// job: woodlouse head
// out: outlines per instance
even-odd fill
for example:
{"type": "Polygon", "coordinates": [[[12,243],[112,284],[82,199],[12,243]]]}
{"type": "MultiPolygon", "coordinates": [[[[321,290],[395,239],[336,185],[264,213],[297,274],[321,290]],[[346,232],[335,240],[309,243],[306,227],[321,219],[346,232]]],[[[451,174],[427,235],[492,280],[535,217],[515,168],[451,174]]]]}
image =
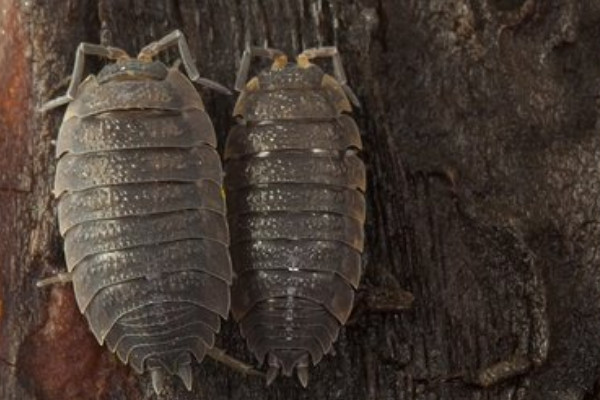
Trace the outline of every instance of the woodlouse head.
{"type": "Polygon", "coordinates": [[[130,59],[119,60],[114,63],[106,65],[97,75],[98,82],[101,83],[118,80],[145,80],[149,79],[154,80],[164,80],[168,73],[168,69],[162,62],[156,61],[150,61],[128,58],[130,59]]]}
{"type": "Polygon", "coordinates": [[[259,74],[260,85],[263,90],[278,89],[294,89],[319,88],[324,74],[323,70],[315,64],[310,63],[306,64],[302,64],[291,62],[287,62],[284,64],[279,64],[276,69],[277,60],[270,69],[265,70],[259,74]]]}

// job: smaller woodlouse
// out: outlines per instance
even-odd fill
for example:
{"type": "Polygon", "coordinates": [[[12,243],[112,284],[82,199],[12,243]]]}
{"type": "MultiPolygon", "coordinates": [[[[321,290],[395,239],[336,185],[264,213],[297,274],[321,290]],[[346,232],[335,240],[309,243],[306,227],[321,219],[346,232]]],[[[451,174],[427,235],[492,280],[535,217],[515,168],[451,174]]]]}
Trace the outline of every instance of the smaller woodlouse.
{"type": "Polygon", "coordinates": [[[199,76],[182,33],[175,31],[143,48],[135,59],[119,48],[83,43],[78,47],[71,81],[66,94],[45,104],[43,111],[69,103],[58,137],[56,155],[58,159],[54,191],[58,199],[58,216],[60,232],[64,239],[68,273],[42,281],[41,285],[56,282],[72,281],[77,302],[99,344],[107,343],[110,350],[140,373],[150,369],[154,390],[158,393],[163,390],[165,374],[178,375],[190,391],[192,384],[191,358],[200,362],[207,353],[221,361],[248,370],[225,355],[223,351],[213,348],[215,334],[220,330],[220,318],[227,318],[230,305],[231,263],[228,250],[229,238],[222,187],[223,174],[214,130],[200,97],[190,81],[175,66],[169,67],[152,58],[168,47],[177,45],[188,77],[193,81],[225,93],[230,93],[225,87],[199,76]],[[91,75],[82,82],[85,55],[102,56],[114,61],[103,68],[98,75],[91,75]]]}
{"type": "Polygon", "coordinates": [[[241,92],[234,113],[239,123],[228,135],[225,152],[226,188],[232,241],[231,252],[236,277],[232,290],[232,313],[257,360],[268,364],[267,385],[280,374],[291,376],[295,371],[302,385],[307,386],[309,363],[317,364],[323,355],[333,351],[332,345],[350,314],[361,273],[361,255],[364,239],[366,173],[364,164],[357,154],[363,147],[356,122],[347,114],[352,111],[351,102],[358,106],[358,100],[348,86],[339,54],[335,46],[306,50],[298,56],[296,63],[290,63],[282,52],[274,49],[250,48],[244,52],[235,87],[241,92]],[[255,55],[273,58],[272,67],[246,83],[251,57],[255,55]],[[334,76],[326,74],[309,60],[317,57],[329,57],[333,59],[334,76]]]}

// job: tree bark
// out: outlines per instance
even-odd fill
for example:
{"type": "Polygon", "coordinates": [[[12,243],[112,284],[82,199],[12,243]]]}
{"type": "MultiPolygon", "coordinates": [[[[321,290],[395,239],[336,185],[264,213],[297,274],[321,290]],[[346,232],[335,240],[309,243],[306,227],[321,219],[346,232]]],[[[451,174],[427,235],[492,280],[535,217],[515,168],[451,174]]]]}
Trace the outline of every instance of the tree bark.
{"type": "MultiPolygon", "coordinates": [[[[70,284],[37,290],[35,281],[65,269],[51,189],[55,165],[53,144],[63,109],[41,114],[36,108],[65,91],[64,79],[70,74],[77,44],[83,41],[118,46],[134,54],[144,45],[177,28],[185,32],[201,74],[231,87],[246,42],[279,48],[293,55],[315,45],[337,45],[343,57],[350,83],[363,104],[355,115],[361,127],[369,173],[367,239],[362,299],[405,289],[415,296],[411,310],[393,312],[370,300],[353,324],[343,329],[335,346],[337,352],[312,369],[308,390],[292,379],[281,379],[267,389],[261,379],[247,378],[208,359],[194,369],[196,383],[191,394],[175,381],[164,398],[191,399],[552,399],[579,400],[600,398],[596,382],[600,361],[600,145],[597,102],[600,73],[600,3],[593,0],[246,0],[141,0],[0,0],[0,329],[0,398],[4,400],[135,399],[152,398],[149,376],[138,376],[94,340],[75,304],[70,284]]],[[[235,98],[201,91],[222,143],[233,122],[231,115],[235,98]]],[[[240,360],[255,363],[231,320],[218,336],[218,345],[240,360]]],[[[103,61],[88,58],[88,72],[97,72],[103,61]]]]}

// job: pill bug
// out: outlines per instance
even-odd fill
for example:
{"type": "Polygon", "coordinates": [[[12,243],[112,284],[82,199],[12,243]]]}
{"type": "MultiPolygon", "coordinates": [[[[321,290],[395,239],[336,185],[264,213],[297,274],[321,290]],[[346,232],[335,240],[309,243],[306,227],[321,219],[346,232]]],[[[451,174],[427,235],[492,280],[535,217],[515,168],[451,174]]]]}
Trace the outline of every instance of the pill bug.
{"type": "Polygon", "coordinates": [[[335,46],[305,50],[292,64],[280,50],[249,47],[244,53],[235,87],[241,92],[234,111],[239,123],[230,131],[226,142],[224,159],[226,175],[225,182],[232,242],[230,249],[236,275],[232,289],[232,312],[250,349],[260,363],[268,361],[267,385],[279,375],[291,376],[295,370],[301,385],[307,387],[309,363],[316,364],[331,350],[340,328],[348,319],[361,274],[361,255],[364,240],[365,200],[365,166],[356,153],[362,148],[358,127],[350,115],[352,102],[358,106],[358,100],[347,85],[339,54],[335,46]],[[263,71],[246,84],[251,56],[266,56],[274,60],[271,68],[263,71]],[[335,77],[327,74],[309,60],[317,57],[332,57],[335,77]]]}
{"type": "Polygon", "coordinates": [[[194,357],[199,363],[213,346],[215,333],[220,330],[220,318],[226,318],[230,307],[231,262],[228,250],[229,236],[222,187],[222,166],[216,148],[216,135],[201,99],[191,82],[175,66],[171,67],[153,59],[156,54],[173,45],[178,45],[182,62],[191,80],[222,92],[229,92],[225,87],[200,77],[194,65],[185,39],[178,30],[144,47],[134,59],[121,49],[81,42],[77,50],[72,79],[66,94],[45,104],[42,111],[69,103],[56,142],[57,162],[54,191],[58,201],[58,219],[60,232],[63,237],[68,273],[41,281],[40,286],[59,281],[72,281],[77,303],[99,344],[106,343],[109,349],[138,373],[150,370],[154,389],[158,393],[163,390],[166,374],[178,375],[190,391],[192,384],[191,362],[194,357]],[[113,60],[96,75],[90,75],[82,82],[85,55],[101,56],[113,60]]]}

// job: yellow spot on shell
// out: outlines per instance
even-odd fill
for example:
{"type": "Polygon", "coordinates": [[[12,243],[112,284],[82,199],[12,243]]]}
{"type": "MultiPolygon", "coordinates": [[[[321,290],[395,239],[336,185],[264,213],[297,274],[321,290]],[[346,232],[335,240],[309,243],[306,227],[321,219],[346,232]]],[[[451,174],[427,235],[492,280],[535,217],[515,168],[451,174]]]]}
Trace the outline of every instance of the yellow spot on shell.
{"type": "Polygon", "coordinates": [[[246,86],[245,90],[250,91],[254,91],[259,89],[259,82],[258,77],[255,77],[249,81],[246,85],[246,86]]]}
{"type": "Polygon", "coordinates": [[[297,56],[297,64],[299,68],[308,68],[311,64],[311,63],[308,57],[304,54],[301,54],[297,56]]]}
{"type": "Polygon", "coordinates": [[[276,57],[275,58],[273,64],[271,68],[273,70],[280,70],[284,68],[287,64],[288,63],[288,59],[286,55],[280,55],[276,57]]]}

